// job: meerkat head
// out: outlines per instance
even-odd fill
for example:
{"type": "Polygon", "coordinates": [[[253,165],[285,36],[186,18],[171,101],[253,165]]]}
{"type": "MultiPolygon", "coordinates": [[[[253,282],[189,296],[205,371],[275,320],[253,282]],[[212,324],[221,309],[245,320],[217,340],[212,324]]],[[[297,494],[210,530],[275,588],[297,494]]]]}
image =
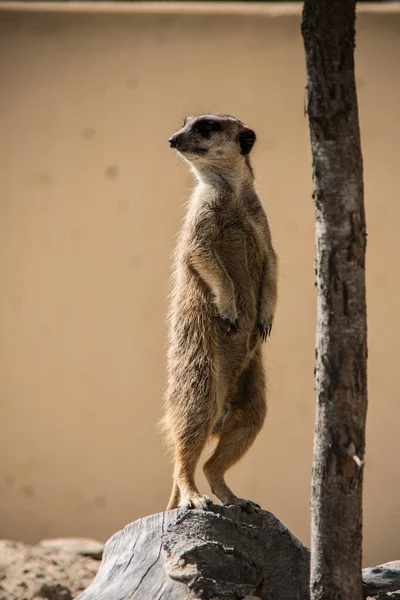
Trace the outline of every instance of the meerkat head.
{"type": "Polygon", "coordinates": [[[186,118],[181,129],[169,138],[169,145],[179,152],[191,165],[197,176],[211,171],[211,172],[227,175],[231,172],[237,172],[239,165],[248,167],[251,171],[249,160],[249,154],[257,137],[253,130],[247,127],[238,119],[230,115],[212,114],[198,116],[190,116],[186,118]]]}

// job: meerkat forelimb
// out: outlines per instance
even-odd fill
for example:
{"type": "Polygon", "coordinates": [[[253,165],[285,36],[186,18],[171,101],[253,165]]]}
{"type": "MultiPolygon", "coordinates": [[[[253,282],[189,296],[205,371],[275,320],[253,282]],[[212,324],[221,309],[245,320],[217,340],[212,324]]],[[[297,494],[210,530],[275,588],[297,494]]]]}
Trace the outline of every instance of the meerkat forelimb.
{"type": "Polygon", "coordinates": [[[237,119],[228,115],[211,114],[187,118],[182,128],[168,141],[190,165],[197,179],[197,185],[191,198],[175,252],[174,282],[171,301],[168,361],[168,378],[163,425],[174,456],[174,484],[167,509],[182,507],[206,508],[210,499],[201,495],[195,483],[195,471],[206,442],[213,438],[217,441],[214,451],[203,467],[212,492],[225,504],[236,504],[253,511],[257,505],[234,494],[224,480],[225,472],[242,457],[254,441],[264,422],[266,411],[265,385],[261,346],[271,332],[277,297],[277,258],[273,249],[267,218],[253,185],[254,178],[249,158],[256,137],[254,132],[237,119]]]}

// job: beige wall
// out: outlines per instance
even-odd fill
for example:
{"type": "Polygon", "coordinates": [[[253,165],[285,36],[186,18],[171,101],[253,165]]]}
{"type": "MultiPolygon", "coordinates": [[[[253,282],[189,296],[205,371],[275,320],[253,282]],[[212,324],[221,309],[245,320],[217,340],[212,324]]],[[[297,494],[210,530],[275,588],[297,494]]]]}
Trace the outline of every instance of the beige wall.
{"type": "MultiPolygon", "coordinates": [[[[162,396],[165,383],[166,317],[170,255],[192,182],[187,168],[168,147],[167,138],[179,127],[186,113],[217,111],[234,113],[256,129],[259,138],[253,156],[258,186],[270,218],[275,245],[281,260],[279,311],[266,355],[269,375],[269,418],[253,449],[228,477],[235,490],[277,514],[304,542],[309,543],[309,505],[314,417],[313,375],[315,322],[314,255],[314,222],[308,129],[303,113],[305,79],[299,8],[282,17],[262,6],[240,15],[240,5],[209,15],[200,7],[197,15],[170,10],[164,4],[159,13],[138,6],[117,13],[91,14],[87,12],[0,12],[0,450],[0,536],[32,541],[44,536],[84,535],[104,539],[133,519],[164,509],[169,494],[171,471],[155,426],[162,412],[162,396]]],[[[365,488],[365,565],[400,557],[399,380],[400,321],[399,282],[399,170],[400,14],[362,14],[358,19],[357,72],[365,172],[368,231],[369,386],[368,445],[365,488]]]]}

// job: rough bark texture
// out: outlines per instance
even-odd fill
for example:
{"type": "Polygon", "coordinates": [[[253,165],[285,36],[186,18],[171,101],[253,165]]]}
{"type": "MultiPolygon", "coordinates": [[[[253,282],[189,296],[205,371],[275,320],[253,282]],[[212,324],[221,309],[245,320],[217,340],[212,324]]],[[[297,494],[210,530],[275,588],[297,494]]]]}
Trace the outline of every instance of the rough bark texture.
{"type": "Polygon", "coordinates": [[[298,541],[278,519],[268,512],[248,514],[237,507],[226,507],[214,506],[208,511],[199,510],[179,511],[175,510],[150,516],[132,523],[113,536],[106,545],[102,565],[92,585],[80,596],[78,600],[160,600],[206,599],[231,600],[247,599],[278,600],[309,600],[309,550],[298,541]]]}
{"type": "Polygon", "coordinates": [[[354,68],[355,0],[304,0],[302,31],[306,54],[307,78],[307,111],[309,119],[315,189],[317,259],[316,263],[317,307],[316,389],[317,411],[312,493],[312,538],[311,593],[313,599],[359,600],[362,596],[361,581],[362,508],[362,491],[367,399],[367,348],[365,278],[366,229],[363,196],[363,176],[354,68]]]}

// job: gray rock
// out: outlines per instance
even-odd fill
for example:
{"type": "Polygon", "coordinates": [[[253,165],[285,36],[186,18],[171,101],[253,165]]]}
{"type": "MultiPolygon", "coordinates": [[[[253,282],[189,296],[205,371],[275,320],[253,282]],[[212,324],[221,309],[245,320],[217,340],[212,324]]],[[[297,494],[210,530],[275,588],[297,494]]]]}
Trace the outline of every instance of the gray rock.
{"type": "Polygon", "coordinates": [[[230,600],[248,599],[259,600],[309,600],[309,550],[297,540],[281,522],[270,513],[265,511],[249,514],[236,507],[214,506],[207,510],[172,511],[151,516],[132,523],[113,536],[106,545],[102,563],[94,581],[77,599],[82,600],[120,600],[127,598],[138,600],[162,600],[207,599],[230,600]]]}
{"type": "Polygon", "coordinates": [[[370,597],[389,598],[392,600],[400,599],[400,561],[393,561],[380,565],[364,569],[362,574],[363,582],[363,592],[365,598],[370,597]],[[382,595],[384,592],[395,592],[395,594],[382,595]]]}

